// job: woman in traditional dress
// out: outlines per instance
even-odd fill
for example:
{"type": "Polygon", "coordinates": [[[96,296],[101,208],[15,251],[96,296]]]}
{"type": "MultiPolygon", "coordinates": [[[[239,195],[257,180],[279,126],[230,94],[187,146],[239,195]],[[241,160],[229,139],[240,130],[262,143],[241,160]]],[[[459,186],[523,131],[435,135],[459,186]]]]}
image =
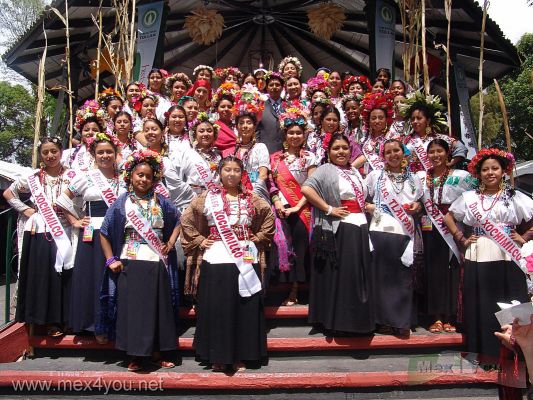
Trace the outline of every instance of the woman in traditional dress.
{"type": "Polygon", "coordinates": [[[386,87],[383,81],[379,79],[377,79],[374,83],[371,90],[371,93],[380,94],[385,94],[386,88],[386,87]]]}
{"type": "Polygon", "coordinates": [[[282,104],[282,109],[295,108],[299,108],[302,110],[306,110],[308,104],[306,99],[302,99],[302,84],[299,78],[295,77],[291,77],[286,80],[285,85],[285,92],[286,94],[285,99],[282,104]]]}
{"type": "Polygon", "coordinates": [[[184,73],[176,73],[166,78],[165,84],[166,90],[170,97],[171,105],[177,105],[183,96],[185,96],[188,91],[192,85],[192,83],[188,76],[184,73]]]}
{"type": "Polygon", "coordinates": [[[332,102],[336,105],[341,102],[342,86],[342,81],[340,73],[337,71],[332,71],[329,75],[328,82],[331,88],[331,98],[332,102]]]}
{"type": "Polygon", "coordinates": [[[363,175],[367,175],[373,170],[379,170],[383,169],[383,161],[380,157],[380,149],[383,143],[386,139],[389,127],[392,122],[393,112],[393,103],[390,96],[377,93],[366,94],[361,103],[361,115],[363,123],[363,128],[364,136],[361,142],[361,149],[363,153],[353,164],[357,168],[364,166],[364,171],[363,175]]]}
{"type": "Polygon", "coordinates": [[[176,105],[172,105],[166,113],[165,122],[164,139],[169,148],[169,157],[179,156],[184,151],[191,149],[190,140],[188,132],[188,123],[185,109],[183,107],[176,105]]]}
{"type": "Polygon", "coordinates": [[[370,82],[366,76],[351,76],[343,81],[343,90],[345,94],[349,94],[362,97],[371,90],[371,86],[370,82]]]}
{"type": "Polygon", "coordinates": [[[156,112],[160,98],[146,89],[142,89],[140,95],[132,100],[134,112],[132,115],[133,119],[133,133],[134,137],[141,145],[146,147],[146,141],[143,132],[143,119],[153,117],[158,118],[156,112]]]}
{"type": "Polygon", "coordinates": [[[424,195],[422,200],[427,212],[421,218],[421,224],[424,247],[425,270],[424,295],[422,309],[427,315],[431,316],[433,322],[429,329],[430,333],[455,332],[455,318],[457,314],[457,303],[459,295],[460,262],[461,258],[459,251],[449,231],[444,225],[443,218],[447,213],[451,204],[464,192],[472,189],[475,181],[468,172],[461,170],[450,170],[447,165],[450,147],[447,142],[441,139],[433,139],[428,146],[428,157],[433,167],[427,172],[421,171],[417,173],[423,185],[424,195]]]}
{"type": "Polygon", "coordinates": [[[464,281],[463,294],[464,312],[463,317],[468,351],[497,358],[499,350],[499,342],[493,333],[501,329],[493,313],[499,310],[498,302],[508,303],[514,300],[524,303],[530,300],[527,291],[526,277],[519,267],[520,262],[518,258],[524,239],[516,232],[515,227],[523,222],[530,223],[533,217],[533,201],[530,197],[512,189],[505,181],[505,175],[511,175],[515,162],[513,154],[497,149],[483,149],[469,162],[468,171],[481,182],[476,190],[464,192],[453,202],[445,219],[446,223],[457,243],[465,248],[464,281]],[[462,221],[473,234],[461,232],[454,221],[462,221]]]}
{"type": "Polygon", "coordinates": [[[318,165],[320,165],[327,161],[327,151],[326,153],[327,146],[323,146],[324,141],[328,134],[332,134],[340,132],[341,129],[340,124],[340,114],[337,108],[333,106],[327,106],[323,111],[320,118],[320,124],[315,131],[309,134],[307,141],[307,148],[311,153],[315,154],[318,165]]]}
{"type": "Polygon", "coordinates": [[[245,183],[247,189],[251,190],[268,202],[270,198],[266,183],[270,166],[270,159],[268,150],[265,144],[256,142],[257,115],[261,115],[264,108],[261,95],[257,88],[248,85],[244,85],[242,90],[237,96],[235,105],[233,109],[237,132],[237,138],[236,145],[226,150],[223,154],[224,157],[231,154],[243,161],[244,169],[250,181],[245,183]]]}
{"type": "Polygon", "coordinates": [[[168,77],[168,72],[165,70],[157,68],[153,68],[148,75],[148,89],[159,97],[167,99],[165,92],[164,94],[165,88],[165,81],[168,77]]]}
{"type": "Polygon", "coordinates": [[[102,251],[99,234],[101,225],[108,207],[125,191],[125,187],[119,183],[119,172],[117,168],[116,159],[119,143],[116,138],[105,133],[97,133],[95,137],[90,140],[89,149],[95,160],[95,169],[88,170],[87,174],[79,173],[74,177],[57,202],[62,209],[71,226],[82,230],[78,236],[76,255],[73,268],[70,302],[70,326],[74,332],[88,331],[96,334],[96,340],[102,344],[107,342],[107,337],[95,333],[95,325],[99,314],[100,290],[105,268],[105,259],[102,251]],[[71,202],[81,198],[83,211],[81,217],[72,209],[71,202]]]}
{"type": "Polygon", "coordinates": [[[154,186],[161,179],[163,167],[161,157],[150,150],[143,150],[132,153],[124,165],[125,175],[124,179],[128,187],[128,192],[120,196],[107,210],[100,232],[101,245],[105,258],[106,274],[102,283],[101,310],[98,331],[107,334],[109,338],[116,334],[115,347],[130,356],[128,371],[136,371],[143,368],[143,357],[152,357],[152,362],[163,369],[175,367],[166,354],[162,354],[176,349],[176,324],[178,316],[178,289],[175,244],[178,237],[179,213],[169,200],[154,192],[154,186]]]}
{"type": "Polygon", "coordinates": [[[199,65],[194,68],[193,73],[193,77],[197,80],[207,80],[211,84],[213,79],[215,76],[215,72],[212,67],[211,67],[207,65],[199,65]]]}
{"type": "Polygon", "coordinates": [[[408,94],[408,89],[407,85],[404,81],[400,80],[394,80],[391,85],[389,91],[393,96],[403,95],[404,97],[408,94]]]}
{"type": "Polygon", "coordinates": [[[373,203],[367,206],[367,211],[371,213],[370,235],[374,249],[372,257],[372,270],[375,281],[375,301],[376,323],[380,325],[379,333],[395,333],[408,336],[413,318],[413,284],[414,274],[413,270],[414,254],[415,224],[412,215],[421,212],[422,204],[418,201],[422,196],[422,189],[420,179],[408,170],[403,145],[399,140],[389,139],[382,144],[382,151],[385,164],[384,169],[373,170],[366,178],[366,185],[373,203]]]}
{"type": "Polygon", "coordinates": [[[133,130],[132,117],[127,111],[119,111],[115,116],[113,123],[114,129],[113,135],[119,140],[119,151],[117,155],[117,161],[119,165],[122,165],[123,161],[134,151],[142,146],[133,138],[133,130]]]}
{"type": "Polygon", "coordinates": [[[346,332],[351,333],[368,333],[375,329],[372,273],[367,220],[364,213],[366,189],[359,172],[349,164],[350,154],[350,143],[344,135],[337,133],[332,135],[326,143],[329,162],[319,167],[302,186],[302,193],[314,208],[313,231],[311,241],[313,247],[308,322],[320,325],[333,335],[341,335],[346,332]]]}
{"type": "Polygon", "coordinates": [[[230,83],[236,85],[240,88],[243,83],[243,79],[244,75],[237,67],[228,67],[224,68],[218,68],[214,71],[221,84],[230,83]]]}
{"type": "Polygon", "coordinates": [[[319,98],[324,99],[329,99],[331,95],[331,89],[327,80],[322,77],[312,77],[306,82],[307,88],[306,94],[307,96],[307,104],[311,105],[312,103],[316,102],[319,98]]]}
{"type": "Polygon", "coordinates": [[[61,138],[45,137],[38,142],[38,151],[42,161],[41,168],[27,177],[19,179],[14,187],[6,189],[4,196],[8,201],[18,198],[20,193],[31,193],[33,204],[36,204],[36,209],[25,209],[24,214],[29,217],[25,225],[20,265],[16,315],[15,319],[20,322],[43,325],[47,325],[48,335],[55,337],[62,336],[69,325],[69,312],[71,280],[73,263],[73,251],[71,243],[71,228],[63,213],[56,203],[63,190],[68,187],[75,172],[63,167],[61,163],[61,138]]]}
{"type": "Polygon", "coordinates": [[[400,110],[402,105],[406,99],[405,95],[401,94],[394,95],[393,101],[394,103],[394,119],[391,125],[387,134],[388,138],[396,138],[400,137],[401,138],[405,137],[407,129],[406,128],[407,125],[405,119],[402,114],[400,110]]]}
{"type": "Polygon", "coordinates": [[[350,140],[351,153],[350,164],[354,164],[359,156],[363,155],[359,143],[363,136],[361,128],[360,107],[360,102],[361,98],[359,96],[355,96],[351,94],[348,94],[342,97],[342,107],[346,117],[346,127],[343,134],[350,140]]]}
{"type": "Polygon", "coordinates": [[[211,96],[212,98],[211,90],[211,86],[208,80],[197,80],[189,90],[188,89],[187,95],[195,99],[198,105],[199,112],[206,112],[210,109],[211,105],[211,96]]]}
{"type": "Polygon", "coordinates": [[[141,90],[146,90],[146,86],[140,82],[131,82],[126,87],[126,100],[123,106],[122,110],[129,112],[133,117],[134,113],[134,108],[133,103],[134,99],[135,99],[141,95],[141,90]]]}
{"type": "Polygon", "coordinates": [[[193,123],[196,119],[199,113],[199,107],[198,103],[196,99],[187,95],[182,97],[178,103],[178,105],[183,107],[186,112],[187,120],[190,128],[193,123]]]}
{"type": "Polygon", "coordinates": [[[279,190],[279,195],[272,196],[272,202],[276,209],[277,216],[282,222],[278,227],[274,240],[277,247],[279,258],[279,282],[292,282],[291,290],[287,298],[283,303],[284,306],[292,306],[298,303],[298,283],[307,282],[308,277],[310,260],[309,247],[309,235],[311,228],[311,214],[307,199],[301,194],[301,186],[316,168],[316,162],[314,154],[304,150],[306,139],[306,118],[299,109],[287,109],[280,117],[280,123],[284,137],[284,151],[276,152],[270,156],[270,166],[275,185],[279,190]],[[288,257],[290,252],[294,253],[292,257],[288,257]]]}
{"type": "Polygon", "coordinates": [[[75,128],[81,135],[82,142],[77,146],[63,152],[61,162],[67,168],[79,171],[86,171],[93,166],[94,160],[88,148],[88,140],[94,137],[96,133],[104,131],[105,127],[105,123],[103,119],[104,113],[97,102],[93,100],[85,101],[83,106],[76,112],[75,128]]]}
{"type": "Polygon", "coordinates": [[[405,119],[410,121],[411,129],[405,137],[404,142],[411,153],[409,160],[409,166],[411,171],[415,172],[429,169],[431,166],[427,156],[427,146],[433,139],[438,138],[445,140],[449,143],[451,160],[447,163],[448,167],[453,167],[457,166],[465,160],[467,156],[467,148],[463,143],[443,133],[447,131],[447,123],[442,113],[443,107],[438,96],[426,96],[420,92],[414,92],[407,95],[406,101],[399,105],[399,109],[405,119]]]}
{"type": "Polygon", "coordinates": [[[197,295],[198,301],[196,309],[198,314],[194,344],[197,357],[211,364],[215,372],[225,371],[229,364],[235,372],[243,370],[246,362],[257,362],[267,356],[266,339],[266,329],[264,317],[261,279],[265,266],[265,252],[274,234],[274,217],[269,205],[263,200],[240,185],[244,168],[242,162],[233,156],[228,156],[219,163],[222,189],[214,188],[203,193],[193,201],[181,219],[182,233],[182,244],[188,260],[186,290],[197,295]]]}
{"type": "Polygon", "coordinates": [[[384,85],[384,89],[388,89],[390,85],[391,81],[391,71],[387,68],[379,68],[376,72],[376,80],[380,80],[383,84],[384,85]]]}
{"type": "Polygon", "coordinates": [[[235,102],[235,95],[239,89],[234,83],[223,83],[217,90],[213,98],[213,106],[218,114],[219,120],[215,123],[220,127],[215,145],[219,150],[223,152],[228,149],[235,146],[236,140],[237,138],[234,129],[234,123],[232,110],[235,102]]]}
{"type": "Polygon", "coordinates": [[[98,95],[98,101],[100,106],[105,112],[104,116],[104,120],[106,124],[106,132],[109,134],[113,134],[114,128],[113,122],[117,113],[121,111],[124,103],[120,93],[115,90],[111,86],[98,95]]]}
{"type": "Polygon", "coordinates": [[[302,73],[302,65],[300,61],[297,57],[291,56],[287,56],[281,60],[278,66],[278,70],[279,74],[281,74],[285,81],[290,77],[300,78],[302,73]]]}

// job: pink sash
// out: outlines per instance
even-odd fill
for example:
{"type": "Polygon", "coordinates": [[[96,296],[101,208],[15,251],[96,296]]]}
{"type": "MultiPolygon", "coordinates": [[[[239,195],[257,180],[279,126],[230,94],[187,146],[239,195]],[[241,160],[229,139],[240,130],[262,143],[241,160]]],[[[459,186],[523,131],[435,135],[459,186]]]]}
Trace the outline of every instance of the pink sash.
{"type": "Polygon", "coordinates": [[[102,198],[109,208],[116,200],[117,196],[113,191],[107,180],[103,175],[99,169],[89,170],[88,174],[90,178],[100,192],[102,198]]]}

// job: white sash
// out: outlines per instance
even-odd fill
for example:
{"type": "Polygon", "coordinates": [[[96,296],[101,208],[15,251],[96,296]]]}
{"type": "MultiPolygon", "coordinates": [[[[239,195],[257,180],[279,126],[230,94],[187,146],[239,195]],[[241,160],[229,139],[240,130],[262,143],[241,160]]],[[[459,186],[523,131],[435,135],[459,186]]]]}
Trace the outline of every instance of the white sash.
{"type": "Polygon", "coordinates": [[[107,180],[103,175],[100,170],[94,169],[87,172],[91,180],[99,190],[102,198],[109,208],[116,200],[117,196],[113,191],[107,180]]]}
{"type": "Polygon", "coordinates": [[[384,163],[381,159],[372,149],[367,146],[371,141],[370,136],[365,142],[362,147],[362,151],[367,161],[371,166],[373,170],[380,170],[384,169],[384,163]]]}
{"type": "Polygon", "coordinates": [[[63,264],[67,263],[72,256],[72,246],[69,238],[59,219],[52,206],[47,198],[39,181],[35,175],[30,175],[28,178],[29,187],[39,212],[52,236],[57,247],[56,258],[54,268],[59,274],[63,269],[63,264]]]}
{"type": "Polygon", "coordinates": [[[195,164],[194,165],[194,166],[198,173],[201,181],[205,187],[209,190],[218,190],[218,187],[214,180],[210,171],[210,170],[206,169],[203,163],[199,162],[195,164]]]}
{"type": "MultiPolygon", "coordinates": [[[[337,166],[338,170],[345,179],[352,183],[352,187],[355,193],[356,199],[361,209],[361,212],[364,212],[365,208],[365,197],[363,191],[362,181],[358,178],[358,182],[355,182],[347,172],[337,166]]],[[[357,177],[358,173],[356,170],[356,175],[357,177]]]]}
{"type": "Polygon", "coordinates": [[[129,197],[126,200],[125,205],[126,217],[131,224],[141,237],[145,240],[152,250],[156,252],[167,267],[167,257],[162,253],[163,245],[159,238],[151,226],[151,223],[141,214],[139,207],[134,204],[129,197]]]}
{"type": "Polygon", "coordinates": [[[168,199],[170,198],[170,193],[168,189],[160,182],[158,184],[154,186],[154,192],[159,194],[168,199]]]}
{"type": "Polygon", "coordinates": [[[260,281],[254,269],[252,264],[245,263],[243,258],[244,252],[235,233],[231,228],[228,218],[223,208],[223,201],[220,192],[209,191],[206,198],[205,207],[212,213],[215,224],[225,246],[231,256],[239,271],[239,276],[238,280],[239,288],[239,293],[241,297],[249,297],[261,290],[262,286],[260,281]]]}
{"type": "Polygon", "coordinates": [[[478,196],[473,192],[466,192],[464,195],[466,205],[477,222],[478,227],[482,228],[488,237],[490,237],[520,268],[522,258],[521,251],[517,244],[502,230],[498,224],[486,216],[482,216],[481,205],[478,196]]]}
{"type": "Polygon", "coordinates": [[[378,189],[380,192],[382,198],[387,205],[396,220],[398,220],[405,229],[412,240],[414,238],[415,228],[414,224],[411,218],[405,211],[401,202],[394,193],[390,180],[386,174],[383,172],[380,180],[379,178],[378,189]]]}
{"type": "MultiPolygon", "coordinates": [[[[459,262],[461,260],[460,256],[460,252],[449,230],[444,222],[444,217],[438,207],[434,203],[432,198],[431,200],[429,191],[424,191],[423,198],[423,202],[426,209],[428,215],[432,222],[433,226],[435,226],[459,262]]],[[[426,175],[426,183],[428,179],[432,178],[426,175]]]]}
{"type": "Polygon", "coordinates": [[[427,172],[432,166],[428,158],[427,152],[424,144],[420,137],[416,136],[413,136],[409,139],[412,143],[415,152],[418,158],[418,159],[424,168],[425,171],[427,172]]]}

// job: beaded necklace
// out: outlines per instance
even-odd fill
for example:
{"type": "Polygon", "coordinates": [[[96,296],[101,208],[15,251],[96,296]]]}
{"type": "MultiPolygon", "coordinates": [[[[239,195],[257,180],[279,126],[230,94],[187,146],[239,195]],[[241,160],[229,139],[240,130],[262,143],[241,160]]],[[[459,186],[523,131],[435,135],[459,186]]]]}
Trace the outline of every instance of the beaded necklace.
{"type": "MultiPolygon", "coordinates": [[[[450,171],[448,167],[446,167],[443,174],[437,178],[438,185],[437,200],[437,204],[439,207],[442,203],[443,188],[448,177],[450,171]]],[[[426,184],[429,189],[430,193],[430,198],[433,203],[434,201],[434,197],[435,183],[433,177],[434,172],[434,168],[431,168],[428,172],[428,176],[426,179],[426,184]]]]}
{"type": "MultiPolygon", "coordinates": [[[[252,218],[255,214],[255,208],[252,201],[252,195],[249,193],[240,192],[237,197],[238,208],[237,215],[237,224],[240,224],[241,212],[241,202],[243,202],[247,214],[251,221],[252,218]]],[[[228,217],[231,215],[231,209],[230,202],[227,198],[228,191],[223,187],[221,189],[221,194],[223,202],[223,207],[224,211],[228,217]]]]}
{"type": "Polygon", "coordinates": [[[249,160],[250,154],[256,142],[255,137],[252,141],[247,144],[237,143],[235,149],[234,155],[242,161],[245,168],[248,166],[248,162],[249,160]],[[241,157],[241,149],[245,149],[245,151],[243,155],[241,157]]]}
{"type": "Polygon", "coordinates": [[[42,187],[43,187],[46,197],[52,202],[52,206],[56,212],[56,213],[60,213],[60,208],[56,206],[55,202],[61,194],[62,192],[63,177],[64,169],[65,168],[61,167],[56,180],[51,177],[47,174],[45,168],[41,168],[39,175],[39,179],[42,187]],[[48,179],[47,181],[46,176],[50,177],[50,184],[48,184],[48,179]],[[53,191],[54,186],[56,186],[55,197],[53,191]]]}
{"type": "Polygon", "coordinates": [[[404,188],[405,182],[408,181],[411,188],[412,195],[415,193],[415,185],[410,172],[408,171],[406,167],[403,167],[401,172],[397,175],[385,168],[384,172],[385,171],[388,177],[391,182],[394,192],[398,194],[402,192],[404,188]]]}

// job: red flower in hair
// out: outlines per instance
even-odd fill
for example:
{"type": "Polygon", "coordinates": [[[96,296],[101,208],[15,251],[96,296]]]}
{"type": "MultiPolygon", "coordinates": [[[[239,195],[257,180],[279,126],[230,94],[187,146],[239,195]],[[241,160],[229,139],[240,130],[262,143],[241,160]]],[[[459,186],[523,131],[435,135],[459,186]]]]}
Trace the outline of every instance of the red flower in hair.
{"type": "Polygon", "coordinates": [[[380,109],[384,111],[386,115],[387,121],[387,125],[389,126],[393,123],[394,108],[394,104],[393,99],[391,95],[387,93],[384,94],[380,93],[367,93],[361,102],[361,116],[366,127],[368,128],[370,116],[371,112],[375,109],[380,109]]]}
{"type": "Polygon", "coordinates": [[[133,97],[132,99],[133,109],[139,113],[141,113],[140,112],[142,108],[142,102],[140,98],[141,97],[133,97]]]}
{"type": "Polygon", "coordinates": [[[332,133],[328,132],[327,132],[324,137],[324,139],[322,143],[322,148],[327,152],[332,136],[332,133]]]}
{"type": "Polygon", "coordinates": [[[474,156],[468,165],[468,170],[470,174],[474,177],[479,178],[477,171],[477,165],[481,163],[491,156],[495,156],[502,159],[507,159],[508,163],[507,167],[504,172],[509,175],[512,174],[515,163],[515,159],[512,153],[507,152],[496,148],[483,148],[474,156]]]}
{"type": "Polygon", "coordinates": [[[253,191],[253,186],[250,179],[248,174],[247,171],[244,170],[242,173],[241,178],[241,183],[243,190],[244,188],[248,191],[253,191]]]}

